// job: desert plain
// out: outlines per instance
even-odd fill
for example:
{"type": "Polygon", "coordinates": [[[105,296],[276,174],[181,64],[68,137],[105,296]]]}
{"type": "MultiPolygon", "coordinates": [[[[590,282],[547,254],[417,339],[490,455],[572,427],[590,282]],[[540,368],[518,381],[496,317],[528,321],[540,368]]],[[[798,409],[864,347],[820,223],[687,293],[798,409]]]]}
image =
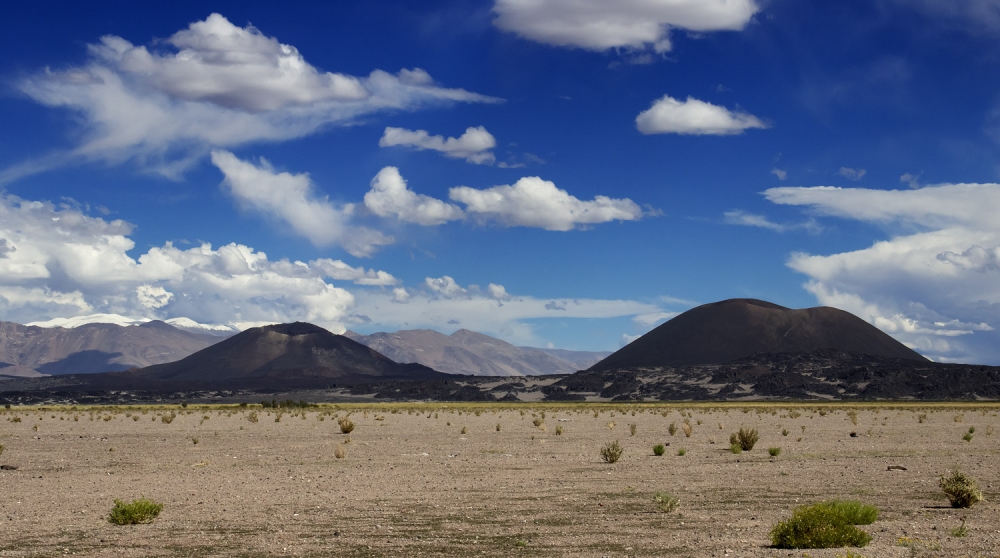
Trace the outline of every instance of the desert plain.
{"type": "Polygon", "coordinates": [[[0,411],[0,463],[17,469],[0,471],[0,557],[17,556],[708,556],[813,557],[1000,556],[1000,405],[993,403],[894,404],[782,403],[573,404],[361,403],[277,410],[251,406],[16,407],[0,411]],[[874,538],[864,549],[787,550],[770,548],[769,530],[799,506],[833,498],[856,500],[879,507],[879,520],[862,528],[874,538]],[[938,476],[958,467],[977,480],[986,500],[969,509],[952,509],[938,486],[938,476]],[[164,505],[152,524],[113,526],[107,519],[115,499],[130,501],[144,496],[164,505]],[[742,427],[757,429],[761,438],[753,450],[734,455],[729,448],[729,435],[742,427]],[[600,448],[615,440],[625,451],[613,465],[601,460],[600,448]],[[675,511],[663,512],[653,497],[659,491],[679,498],[675,511]],[[344,435],[337,420],[349,415],[354,431],[344,435]],[[664,456],[653,455],[654,444],[665,444],[664,456]]]}

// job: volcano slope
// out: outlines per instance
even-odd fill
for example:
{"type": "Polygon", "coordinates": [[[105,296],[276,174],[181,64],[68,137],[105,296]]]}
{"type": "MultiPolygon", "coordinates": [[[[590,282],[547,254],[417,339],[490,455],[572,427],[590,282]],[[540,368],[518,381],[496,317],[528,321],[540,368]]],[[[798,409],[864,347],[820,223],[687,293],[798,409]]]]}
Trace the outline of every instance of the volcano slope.
{"type": "Polygon", "coordinates": [[[292,389],[319,389],[393,380],[445,384],[442,390],[452,386],[453,377],[418,364],[399,364],[376,351],[345,337],[308,323],[296,322],[249,329],[175,362],[118,372],[6,381],[0,387],[6,398],[17,398],[11,392],[63,392],[63,398],[74,399],[76,393],[95,393],[126,390],[138,392],[166,394],[179,391],[234,390],[273,391],[292,389]]]}
{"type": "Polygon", "coordinates": [[[828,307],[819,307],[794,310],[764,301],[752,299],[730,299],[700,306],[679,315],[654,329],[590,368],[594,371],[646,367],[670,367],[711,364],[723,364],[758,354],[805,353],[828,349],[854,354],[927,362],[925,358],[865,321],[845,311],[828,307]]]}
{"type": "Polygon", "coordinates": [[[699,306],[668,321],[585,371],[568,376],[543,389],[545,400],[602,400],[797,399],[902,399],[947,400],[981,398],[1000,399],[1000,368],[975,365],[933,363],[853,314],[827,307],[792,310],[762,300],[734,299],[699,306]]]}
{"type": "Polygon", "coordinates": [[[297,322],[248,329],[240,334],[191,355],[179,361],[145,368],[136,372],[135,376],[160,382],[213,384],[231,387],[237,384],[289,384],[328,383],[330,379],[347,383],[372,381],[381,379],[432,380],[447,376],[420,364],[399,364],[376,351],[350,339],[309,323],[297,322]]]}

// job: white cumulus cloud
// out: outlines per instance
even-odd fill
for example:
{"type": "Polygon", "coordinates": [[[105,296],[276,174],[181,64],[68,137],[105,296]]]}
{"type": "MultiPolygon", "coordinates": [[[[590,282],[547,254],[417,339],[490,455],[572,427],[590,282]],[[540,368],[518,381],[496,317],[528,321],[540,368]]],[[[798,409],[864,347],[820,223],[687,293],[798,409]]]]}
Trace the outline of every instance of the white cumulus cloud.
{"type": "Polygon", "coordinates": [[[459,89],[442,88],[422,69],[402,70],[395,75],[378,69],[363,77],[322,71],[309,64],[294,46],[282,43],[250,26],[238,27],[219,14],[213,14],[159,43],[165,48],[151,50],[110,34],[88,48],[88,62],[81,66],[35,73],[16,83],[17,88],[39,104],[72,110],[82,126],[81,142],[72,152],[19,164],[0,174],[7,181],[76,159],[96,159],[116,163],[131,160],[166,176],[177,176],[212,148],[226,148],[254,142],[281,141],[313,134],[324,125],[348,123],[363,115],[392,110],[415,110],[430,105],[459,102],[490,103],[501,100],[459,89]]]}
{"type": "Polygon", "coordinates": [[[456,281],[451,277],[446,275],[439,278],[425,278],[425,286],[431,291],[441,296],[448,298],[452,298],[467,294],[467,290],[458,285],[456,281]]]}
{"type": "Polygon", "coordinates": [[[633,49],[653,49],[658,52],[670,51],[670,30],[675,28],[701,32],[743,29],[759,9],[754,0],[620,0],[613,2],[602,0],[496,0],[493,10],[496,15],[494,23],[497,27],[537,42],[566,47],[576,47],[597,51],[623,47],[633,49]]]}
{"type": "Polygon", "coordinates": [[[137,299],[142,306],[152,309],[160,308],[166,305],[173,298],[173,294],[160,286],[155,286],[147,284],[137,286],[136,291],[137,299]]]}
{"type": "Polygon", "coordinates": [[[352,292],[326,282],[325,278],[378,287],[399,283],[393,276],[383,271],[351,266],[339,260],[319,259],[307,263],[268,259],[267,255],[242,244],[232,243],[215,248],[207,244],[184,249],[169,243],[150,249],[134,258],[128,254],[136,246],[129,237],[134,226],[124,221],[89,216],[74,206],[26,200],[8,194],[0,197],[0,235],[11,247],[0,260],[0,319],[22,323],[100,313],[163,319],[187,317],[199,322],[241,325],[306,320],[338,332],[343,330],[342,320],[355,301],[352,292]]]}
{"type": "Polygon", "coordinates": [[[685,135],[734,135],[741,134],[747,129],[758,128],[762,129],[770,127],[757,117],[742,111],[730,111],[729,109],[690,97],[683,101],[665,95],[636,117],[636,128],[644,134],[660,134],[671,133],[685,135]]]}
{"type": "Polygon", "coordinates": [[[351,204],[337,206],[325,198],[319,198],[308,175],[276,172],[266,160],[262,159],[259,166],[239,159],[230,152],[216,150],[211,153],[212,162],[224,175],[231,194],[240,203],[286,224],[298,234],[307,238],[316,246],[340,245],[353,255],[361,257],[369,256],[381,246],[393,243],[393,238],[372,229],[349,225],[355,207],[351,204]]]}
{"type": "Polygon", "coordinates": [[[459,207],[425,195],[415,193],[407,187],[407,184],[396,167],[384,167],[371,181],[371,189],[364,195],[364,204],[373,214],[385,217],[395,217],[402,221],[427,226],[439,225],[449,221],[463,218],[464,214],[459,207]]]}
{"type": "Polygon", "coordinates": [[[441,135],[430,135],[426,130],[412,130],[387,126],[378,144],[382,147],[400,146],[413,148],[419,150],[430,150],[439,152],[450,158],[464,159],[468,162],[476,164],[491,164],[495,163],[495,157],[491,150],[496,147],[496,139],[483,126],[467,128],[461,136],[446,138],[441,135]]]}
{"type": "Polygon", "coordinates": [[[853,312],[934,359],[1000,363],[997,334],[993,330],[1000,322],[1000,269],[995,264],[1000,245],[1000,224],[995,215],[1000,203],[1000,184],[939,184],[916,189],[890,190],[827,187],[773,188],[763,194],[774,203],[807,207],[812,213],[880,224],[889,232],[888,237],[856,250],[826,255],[794,253],[787,265],[810,278],[806,287],[821,302],[853,312]]]}
{"type": "Polygon", "coordinates": [[[638,220],[644,215],[642,209],[630,199],[617,199],[598,195],[593,200],[583,201],[556,187],[554,183],[535,177],[524,177],[512,185],[503,185],[481,190],[463,186],[452,188],[449,193],[450,199],[465,204],[466,213],[507,226],[521,226],[542,228],[547,230],[568,231],[583,226],[613,221],[638,220]]]}
{"type": "Polygon", "coordinates": [[[168,242],[131,257],[133,224],[91,216],[72,205],[27,200],[0,193],[0,234],[6,248],[0,259],[0,320],[24,323],[34,322],[61,323],[92,321],[95,314],[123,316],[136,323],[155,318],[181,324],[201,323],[243,329],[269,323],[308,321],[339,333],[348,325],[360,323],[383,330],[420,327],[448,330],[458,325],[523,344],[542,343],[533,333],[530,321],[547,317],[601,319],[660,312],[658,305],[627,300],[552,298],[540,299],[508,293],[500,283],[489,283],[484,290],[475,285],[462,286],[449,275],[425,278],[418,286],[406,287],[389,273],[326,258],[306,262],[269,258],[267,254],[236,242],[216,247],[206,244],[183,248],[168,242]]]}

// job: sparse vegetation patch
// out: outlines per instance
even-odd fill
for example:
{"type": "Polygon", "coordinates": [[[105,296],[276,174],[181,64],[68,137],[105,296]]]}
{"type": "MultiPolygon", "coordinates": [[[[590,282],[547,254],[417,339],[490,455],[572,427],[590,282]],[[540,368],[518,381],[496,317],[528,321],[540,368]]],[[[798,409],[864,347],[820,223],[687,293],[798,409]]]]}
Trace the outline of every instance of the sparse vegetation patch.
{"type": "Polygon", "coordinates": [[[111,511],[108,518],[109,522],[118,525],[126,525],[150,523],[156,518],[163,509],[163,505],[144,498],[140,498],[129,503],[116,499],[114,501],[114,506],[111,511]]]}
{"type": "Polygon", "coordinates": [[[939,485],[948,498],[952,506],[956,508],[968,508],[983,500],[982,493],[974,479],[961,471],[955,469],[950,476],[941,475],[939,481],[939,485]]]}
{"type": "Polygon", "coordinates": [[[618,461],[622,455],[624,450],[623,449],[617,440],[607,444],[600,449],[600,455],[603,460],[608,463],[614,463],[618,461]]]}
{"type": "Polygon", "coordinates": [[[774,547],[792,549],[810,549],[843,547],[847,546],[858,547],[866,546],[873,538],[856,525],[866,525],[875,521],[879,515],[876,508],[853,501],[839,501],[835,500],[796,508],[791,518],[776,525],[769,534],[774,547]]]}

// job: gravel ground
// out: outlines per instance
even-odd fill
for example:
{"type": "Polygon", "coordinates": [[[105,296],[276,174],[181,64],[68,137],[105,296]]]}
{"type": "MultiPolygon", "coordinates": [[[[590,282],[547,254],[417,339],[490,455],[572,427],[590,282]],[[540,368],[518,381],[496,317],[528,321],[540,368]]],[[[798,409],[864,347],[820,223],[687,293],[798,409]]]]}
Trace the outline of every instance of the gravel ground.
{"type": "Polygon", "coordinates": [[[1000,551],[1000,467],[1000,421],[997,406],[857,407],[854,424],[846,407],[736,406],[483,406],[432,404],[332,407],[277,413],[259,408],[211,409],[12,409],[0,414],[0,463],[18,467],[0,472],[0,557],[15,556],[724,556],[997,556],[1000,551]],[[881,519],[863,528],[875,537],[863,549],[785,550],[769,548],[769,530],[796,506],[833,498],[856,499],[879,507],[881,519]],[[987,500],[968,510],[952,509],[937,484],[938,476],[957,466],[977,479],[987,500]],[[165,506],[152,524],[116,527],[106,520],[114,499],[130,500],[145,496],[165,506]],[[729,434],[743,426],[757,428],[761,438],[754,450],[736,455],[728,450],[729,434]],[[617,439],[625,449],[621,460],[611,465],[600,460],[600,447],[617,439]],[[681,500],[675,512],[662,513],[654,503],[654,492],[669,492],[681,500]],[[341,434],[336,417],[349,413],[357,428],[348,435],[341,434]],[[669,444],[663,457],[652,455],[655,443],[669,444]],[[968,535],[951,536],[964,517],[968,535]],[[690,438],[680,429],[686,418],[693,428],[690,438]],[[769,456],[768,447],[782,448],[776,459],[769,456]],[[334,455],[339,444],[346,454],[341,460],[334,455]],[[974,426],[971,442],[961,438],[974,426]]]}

